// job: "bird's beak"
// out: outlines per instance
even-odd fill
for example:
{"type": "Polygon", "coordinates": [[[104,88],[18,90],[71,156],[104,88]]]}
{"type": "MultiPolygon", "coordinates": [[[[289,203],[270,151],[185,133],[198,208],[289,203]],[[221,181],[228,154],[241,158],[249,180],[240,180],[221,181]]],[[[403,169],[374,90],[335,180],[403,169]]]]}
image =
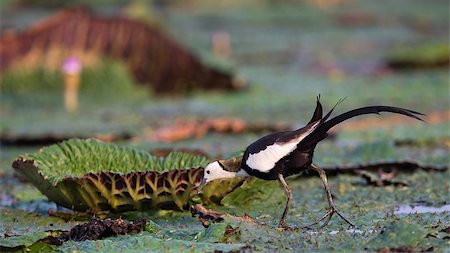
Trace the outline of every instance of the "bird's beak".
{"type": "Polygon", "coordinates": [[[197,188],[197,192],[200,192],[203,187],[207,182],[206,178],[203,178],[203,179],[200,184],[197,188]]]}

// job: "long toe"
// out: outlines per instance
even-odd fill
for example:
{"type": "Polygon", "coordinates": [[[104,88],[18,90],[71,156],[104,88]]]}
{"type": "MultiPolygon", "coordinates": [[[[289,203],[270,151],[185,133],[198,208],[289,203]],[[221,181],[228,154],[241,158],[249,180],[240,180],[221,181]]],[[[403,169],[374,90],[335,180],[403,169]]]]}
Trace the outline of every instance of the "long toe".
{"type": "Polygon", "coordinates": [[[293,226],[289,226],[286,224],[280,224],[278,228],[283,230],[286,231],[294,231],[298,229],[298,228],[293,226]]]}
{"type": "Polygon", "coordinates": [[[334,208],[334,211],[332,211],[338,215],[338,216],[352,227],[355,227],[355,225],[346,218],[338,211],[334,208]]]}
{"type": "Polygon", "coordinates": [[[305,226],[303,226],[303,228],[308,229],[314,229],[313,227],[321,222],[326,219],[326,221],[322,225],[317,228],[320,229],[324,227],[328,224],[332,217],[335,211],[332,209],[328,209],[326,213],[318,220],[315,222],[305,226]]]}
{"type": "Polygon", "coordinates": [[[305,226],[302,228],[309,229],[313,229],[313,225],[314,226],[325,220],[325,222],[317,228],[320,229],[326,226],[329,222],[333,216],[335,214],[339,215],[338,216],[352,227],[355,227],[353,223],[352,223],[339,212],[333,204],[327,211],[319,220],[315,222],[305,226]]]}

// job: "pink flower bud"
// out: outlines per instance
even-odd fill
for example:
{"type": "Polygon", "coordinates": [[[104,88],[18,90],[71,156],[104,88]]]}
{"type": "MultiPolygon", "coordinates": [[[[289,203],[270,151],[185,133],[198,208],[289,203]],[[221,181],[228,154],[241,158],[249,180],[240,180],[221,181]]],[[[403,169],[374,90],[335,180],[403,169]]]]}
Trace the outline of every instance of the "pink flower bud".
{"type": "Polygon", "coordinates": [[[79,74],[82,68],[82,63],[80,59],[76,57],[69,57],[65,59],[62,65],[62,72],[66,74],[79,74]]]}

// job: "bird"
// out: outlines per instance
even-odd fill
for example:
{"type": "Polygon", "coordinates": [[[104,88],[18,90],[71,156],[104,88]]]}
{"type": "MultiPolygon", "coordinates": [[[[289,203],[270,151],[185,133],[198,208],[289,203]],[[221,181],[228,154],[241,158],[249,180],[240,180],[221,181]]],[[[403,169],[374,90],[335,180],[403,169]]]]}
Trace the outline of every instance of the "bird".
{"type": "Polygon", "coordinates": [[[321,178],[325,191],[329,207],[323,216],[315,222],[303,227],[309,228],[324,221],[320,228],[325,227],[329,222],[334,214],[336,214],[353,228],[355,226],[338,211],[334,203],[325,171],[313,162],[314,151],[317,144],[328,136],[328,131],[333,127],[349,119],[360,115],[371,114],[378,114],[385,112],[400,114],[422,121],[425,121],[420,117],[426,115],[419,112],[397,107],[389,106],[370,106],[358,108],[339,115],[333,118],[329,119],[334,109],[346,99],[340,99],[330,111],[323,118],[323,109],[321,104],[319,95],[316,100],[316,107],[312,117],[308,123],[304,127],[291,131],[285,131],[272,133],[264,136],[252,143],[246,148],[242,156],[227,160],[217,160],[210,163],[205,167],[203,179],[197,189],[200,193],[202,187],[207,183],[219,179],[241,177],[254,177],[265,180],[278,180],[284,188],[286,199],[286,204],[279,223],[279,228],[289,230],[296,229],[287,225],[286,220],[286,216],[293,196],[292,191],[286,182],[285,178],[292,175],[300,174],[311,170],[316,172],[321,178]]]}

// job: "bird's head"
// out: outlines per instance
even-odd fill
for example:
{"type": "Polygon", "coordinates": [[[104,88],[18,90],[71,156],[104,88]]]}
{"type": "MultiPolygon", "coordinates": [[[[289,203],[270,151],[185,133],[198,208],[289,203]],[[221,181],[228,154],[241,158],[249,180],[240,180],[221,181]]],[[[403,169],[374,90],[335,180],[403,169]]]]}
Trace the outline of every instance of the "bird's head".
{"type": "Polygon", "coordinates": [[[201,183],[197,189],[199,191],[205,184],[209,182],[217,179],[232,178],[236,177],[241,168],[241,162],[242,158],[234,158],[227,160],[218,160],[211,163],[206,166],[204,170],[204,174],[203,179],[201,183]]]}

